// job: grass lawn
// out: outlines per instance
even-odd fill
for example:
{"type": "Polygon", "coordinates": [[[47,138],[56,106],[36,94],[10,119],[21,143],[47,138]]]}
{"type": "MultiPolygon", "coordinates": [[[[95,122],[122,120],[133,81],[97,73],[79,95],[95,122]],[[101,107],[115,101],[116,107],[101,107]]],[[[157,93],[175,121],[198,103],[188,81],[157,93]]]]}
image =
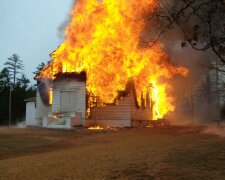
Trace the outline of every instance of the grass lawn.
{"type": "Polygon", "coordinates": [[[205,129],[201,127],[172,127],[149,129],[126,129],[114,131],[93,131],[85,129],[65,130],[29,129],[18,129],[3,127],[0,130],[0,179],[99,179],[185,179],[189,180],[196,179],[225,179],[225,138],[201,133],[205,129]]]}

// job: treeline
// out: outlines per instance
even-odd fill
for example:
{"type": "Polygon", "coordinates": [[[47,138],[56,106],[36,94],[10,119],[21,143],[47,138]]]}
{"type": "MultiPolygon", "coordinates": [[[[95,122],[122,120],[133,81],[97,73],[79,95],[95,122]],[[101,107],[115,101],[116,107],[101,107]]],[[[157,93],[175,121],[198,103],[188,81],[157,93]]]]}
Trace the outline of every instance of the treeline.
{"type": "Polygon", "coordinates": [[[28,98],[36,96],[36,87],[33,85],[31,85],[30,81],[23,73],[24,66],[22,61],[18,55],[17,54],[13,54],[5,63],[3,68],[0,73],[0,125],[5,125],[9,124],[10,100],[10,92],[11,94],[11,124],[15,124],[17,123],[25,120],[26,104],[24,100],[28,98]]]}

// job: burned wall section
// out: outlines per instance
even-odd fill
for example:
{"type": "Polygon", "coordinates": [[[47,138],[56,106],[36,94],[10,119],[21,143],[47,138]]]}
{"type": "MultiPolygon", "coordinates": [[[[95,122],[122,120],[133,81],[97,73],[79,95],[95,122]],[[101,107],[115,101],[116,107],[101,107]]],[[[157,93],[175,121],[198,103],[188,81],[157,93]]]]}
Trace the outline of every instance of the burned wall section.
{"type": "Polygon", "coordinates": [[[39,79],[37,79],[37,85],[38,91],[40,95],[40,97],[42,101],[45,106],[49,106],[51,105],[50,102],[50,93],[53,85],[53,81],[51,79],[41,78],[39,79]]]}

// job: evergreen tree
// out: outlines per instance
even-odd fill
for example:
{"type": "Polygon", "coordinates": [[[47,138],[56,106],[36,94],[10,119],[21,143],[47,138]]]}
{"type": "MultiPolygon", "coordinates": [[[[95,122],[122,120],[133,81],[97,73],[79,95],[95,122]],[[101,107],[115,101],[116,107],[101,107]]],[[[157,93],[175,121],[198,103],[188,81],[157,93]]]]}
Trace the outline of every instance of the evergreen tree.
{"type": "Polygon", "coordinates": [[[15,86],[16,82],[17,74],[21,74],[21,69],[22,71],[24,67],[22,61],[21,59],[20,61],[20,57],[16,54],[13,54],[9,59],[8,57],[8,61],[5,64],[5,65],[9,72],[10,78],[11,78],[13,82],[13,86],[15,86]]]}
{"type": "Polygon", "coordinates": [[[0,90],[6,87],[10,86],[10,77],[9,72],[7,68],[4,68],[0,73],[0,90]]]}
{"type": "Polygon", "coordinates": [[[0,124],[2,124],[6,125],[8,121],[8,117],[9,97],[10,81],[9,72],[7,68],[4,68],[0,73],[0,118],[1,116],[0,120],[0,124]]]}
{"type": "MultiPolygon", "coordinates": [[[[30,80],[25,77],[27,76],[23,75],[19,78],[17,78],[16,83],[14,86],[12,93],[12,107],[12,112],[11,116],[12,122],[10,123],[14,124],[25,119],[26,105],[27,104],[23,101],[26,99],[35,96],[36,92],[36,88],[34,86],[30,86],[30,80]]],[[[4,68],[0,73],[0,121],[0,125],[8,125],[9,107],[9,95],[11,82],[10,81],[10,74],[8,68],[4,68]]]]}
{"type": "Polygon", "coordinates": [[[40,72],[40,71],[47,65],[43,62],[37,66],[36,71],[33,72],[34,75],[38,75],[40,72]]]}
{"type": "Polygon", "coordinates": [[[30,81],[30,80],[26,78],[24,74],[20,77],[22,78],[17,78],[17,86],[22,87],[20,88],[27,89],[29,87],[30,81]]]}

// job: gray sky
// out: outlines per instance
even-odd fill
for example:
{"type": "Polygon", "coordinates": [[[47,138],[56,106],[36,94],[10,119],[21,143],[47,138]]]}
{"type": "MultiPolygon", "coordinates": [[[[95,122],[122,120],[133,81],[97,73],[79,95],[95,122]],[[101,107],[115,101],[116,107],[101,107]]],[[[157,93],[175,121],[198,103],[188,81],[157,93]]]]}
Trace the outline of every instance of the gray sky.
{"type": "Polygon", "coordinates": [[[32,81],[34,75],[32,73],[41,62],[46,62],[50,59],[49,54],[57,48],[59,44],[63,41],[63,32],[60,28],[69,18],[70,12],[73,6],[73,0],[0,0],[0,71],[4,66],[4,64],[8,57],[10,57],[13,53],[17,53],[23,61],[25,66],[24,71],[25,75],[32,81]]]}

